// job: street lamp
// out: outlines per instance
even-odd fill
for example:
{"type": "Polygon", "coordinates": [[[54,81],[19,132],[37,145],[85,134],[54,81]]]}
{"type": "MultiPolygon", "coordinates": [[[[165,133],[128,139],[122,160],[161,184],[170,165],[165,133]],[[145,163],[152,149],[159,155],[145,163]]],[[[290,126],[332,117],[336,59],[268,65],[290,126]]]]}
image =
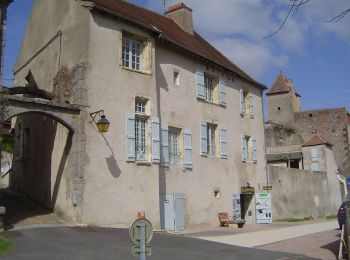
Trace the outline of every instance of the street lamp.
{"type": "Polygon", "coordinates": [[[107,119],[105,115],[104,114],[104,110],[101,110],[91,113],[90,114],[91,117],[93,122],[95,123],[99,132],[102,133],[108,132],[109,127],[110,123],[107,119]],[[95,120],[96,116],[100,116],[100,119],[96,122],[95,120]]]}

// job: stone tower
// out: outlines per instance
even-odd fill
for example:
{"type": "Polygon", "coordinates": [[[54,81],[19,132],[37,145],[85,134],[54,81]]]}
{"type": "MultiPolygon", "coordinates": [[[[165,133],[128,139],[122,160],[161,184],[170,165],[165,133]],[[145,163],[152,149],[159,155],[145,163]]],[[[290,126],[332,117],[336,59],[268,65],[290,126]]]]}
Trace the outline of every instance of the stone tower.
{"type": "Polygon", "coordinates": [[[3,59],[4,55],[5,37],[6,24],[7,16],[7,9],[10,4],[13,0],[1,0],[0,5],[0,83],[1,87],[3,84],[3,59]]]}
{"type": "Polygon", "coordinates": [[[267,96],[267,104],[269,120],[271,123],[275,123],[290,128],[294,128],[294,121],[295,113],[301,111],[300,96],[294,89],[293,86],[292,81],[287,79],[284,74],[280,72],[272,87],[271,87],[266,94],[267,96]]]}

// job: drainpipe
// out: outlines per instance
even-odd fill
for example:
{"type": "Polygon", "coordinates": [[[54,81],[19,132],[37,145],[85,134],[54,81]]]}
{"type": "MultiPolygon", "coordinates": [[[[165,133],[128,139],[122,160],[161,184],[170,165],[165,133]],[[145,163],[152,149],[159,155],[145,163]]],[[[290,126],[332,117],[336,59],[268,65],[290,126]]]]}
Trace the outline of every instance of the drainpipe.
{"type": "Polygon", "coordinates": [[[348,194],[347,190],[346,181],[341,177],[343,177],[345,176],[341,176],[340,172],[339,171],[339,170],[336,171],[337,177],[337,178],[342,184],[343,182],[344,196],[344,201],[347,197],[347,193],[348,194]]]}

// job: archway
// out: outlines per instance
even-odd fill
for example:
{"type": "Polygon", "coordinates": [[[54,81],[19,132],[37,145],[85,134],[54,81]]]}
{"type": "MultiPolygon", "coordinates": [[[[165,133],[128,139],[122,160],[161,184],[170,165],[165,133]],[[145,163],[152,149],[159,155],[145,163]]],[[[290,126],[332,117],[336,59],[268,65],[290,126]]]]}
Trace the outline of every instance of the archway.
{"type": "MultiPolygon", "coordinates": [[[[75,211],[72,199],[75,190],[74,183],[72,179],[72,174],[79,174],[79,156],[79,149],[75,147],[76,142],[76,132],[82,132],[81,129],[80,107],[74,105],[57,103],[57,102],[25,97],[10,96],[7,103],[5,117],[7,120],[12,118],[12,123],[14,143],[14,152],[13,167],[10,176],[9,186],[10,190],[22,194],[51,211],[55,211],[64,215],[69,219],[74,219],[75,211]]],[[[17,216],[14,221],[21,221],[17,216]]]]}

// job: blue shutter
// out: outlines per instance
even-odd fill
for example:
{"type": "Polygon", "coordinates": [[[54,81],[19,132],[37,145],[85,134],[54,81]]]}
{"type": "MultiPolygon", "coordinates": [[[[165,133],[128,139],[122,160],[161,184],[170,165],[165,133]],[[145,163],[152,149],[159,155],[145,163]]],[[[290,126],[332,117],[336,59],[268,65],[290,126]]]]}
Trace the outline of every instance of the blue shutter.
{"type": "Polygon", "coordinates": [[[250,113],[250,117],[253,118],[254,118],[255,114],[254,105],[254,98],[253,94],[249,93],[249,97],[250,113]]]}
{"type": "Polygon", "coordinates": [[[127,138],[126,142],[127,150],[126,148],[127,154],[127,161],[130,162],[134,162],[135,160],[135,114],[131,113],[127,113],[126,118],[126,138],[127,138]]]}
{"type": "Polygon", "coordinates": [[[205,93],[204,80],[204,75],[203,71],[196,70],[196,93],[197,98],[204,99],[204,101],[206,97],[205,93]]]}
{"type": "Polygon", "coordinates": [[[224,80],[220,79],[219,82],[219,104],[225,106],[227,105],[227,101],[226,90],[227,84],[224,80]]]}
{"type": "Polygon", "coordinates": [[[151,121],[152,123],[152,162],[155,163],[159,163],[160,161],[160,131],[159,118],[152,117],[151,121]]]}
{"type": "Polygon", "coordinates": [[[184,224],[184,198],[185,200],[184,194],[180,193],[176,193],[175,195],[174,193],[175,209],[175,229],[176,231],[180,231],[184,230],[185,225],[184,224]]]}
{"type": "Polygon", "coordinates": [[[257,148],[256,139],[252,139],[252,158],[254,162],[257,162],[257,148]]]}
{"type": "Polygon", "coordinates": [[[202,156],[206,156],[208,155],[207,148],[207,141],[208,143],[207,136],[207,123],[205,122],[201,122],[200,125],[200,155],[202,156]]]}
{"type": "Polygon", "coordinates": [[[162,126],[161,131],[161,148],[162,146],[161,155],[161,165],[164,166],[169,166],[169,154],[168,131],[168,127],[166,126],[162,126]]]}
{"type": "Polygon", "coordinates": [[[184,164],[185,168],[192,168],[192,137],[190,132],[188,129],[184,129],[184,164]]]}
{"type": "Polygon", "coordinates": [[[311,150],[311,160],[314,161],[318,161],[319,158],[318,153],[318,149],[315,147],[314,146],[311,150]]]}
{"type": "Polygon", "coordinates": [[[243,115],[245,114],[245,101],[243,89],[240,89],[240,114],[243,115]]]}
{"type": "Polygon", "coordinates": [[[247,161],[247,145],[246,138],[244,134],[241,134],[241,145],[242,157],[242,161],[247,161]]]}
{"type": "Polygon", "coordinates": [[[220,144],[221,158],[226,159],[227,159],[227,130],[224,128],[220,128],[220,144]]]}

